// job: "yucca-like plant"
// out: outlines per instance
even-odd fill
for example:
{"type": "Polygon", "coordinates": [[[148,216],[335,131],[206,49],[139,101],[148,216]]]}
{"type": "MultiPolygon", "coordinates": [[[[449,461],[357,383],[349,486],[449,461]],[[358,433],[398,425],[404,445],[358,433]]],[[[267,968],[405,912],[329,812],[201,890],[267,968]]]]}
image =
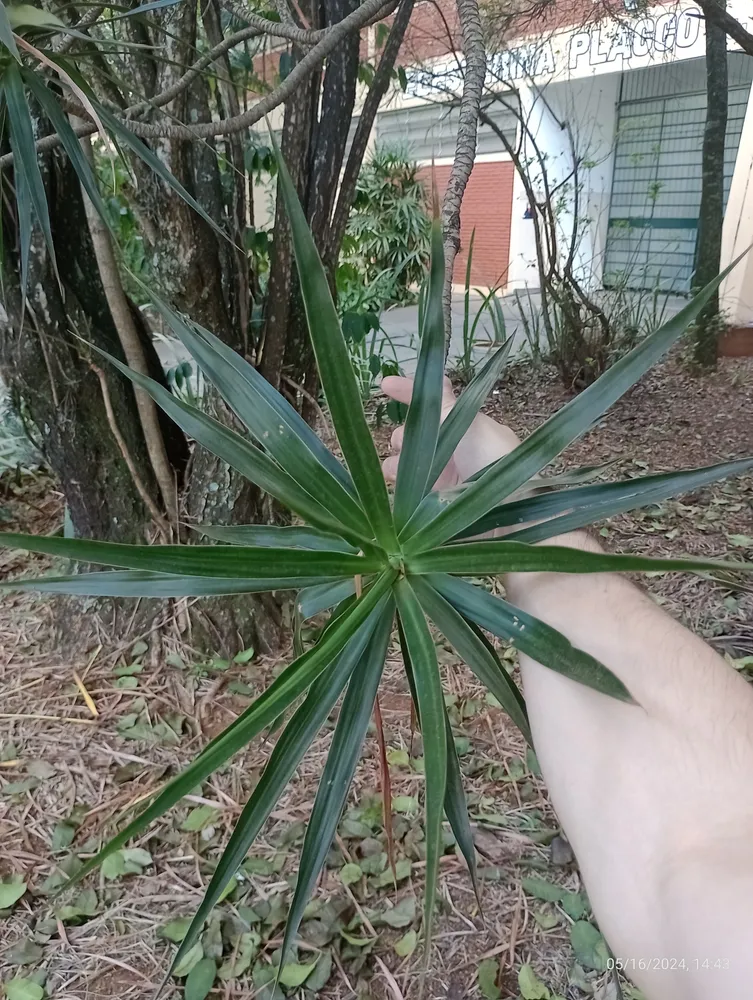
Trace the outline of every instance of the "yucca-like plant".
{"type": "Polygon", "coordinates": [[[335,608],[317,641],[289,664],[258,698],[77,874],[80,879],[178,802],[305,695],[279,737],[213,875],[202,902],[173,962],[179,962],[196,940],[204,922],[248,852],[311,743],[342,695],[343,702],[306,833],[282,951],[288,953],[334,836],[365,738],[395,624],[424,743],[426,876],[424,934],[428,955],[445,816],[474,878],[474,848],[458,762],[447,717],[432,628],[441,632],[530,740],[524,701],[484,633],[498,636],[551,669],[610,696],[630,702],[631,694],[606,667],[547,625],[463,578],[527,571],[574,572],[751,569],[737,562],[599,554],[532,543],[752,468],[753,457],[697,470],[524,494],[520,491],[660,358],[698,314],[713,290],[711,286],[507,455],[483,470],[469,483],[444,495],[431,490],[499,375],[510,345],[501,348],[488,360],[441,424],[444,341],[441,296],[444,267],[439,223],[433,225],[432,256],[416,376],[392,504],[387,491],[325,275],[284,163],[280,160],[280,189],[290,220],[303,297],[324,392],[344,458],[339,461],[292,408],[249,364],[209,332],[183,320],[157,299],[157,307],[254,440],[238,433],[112,358],[112,363],[156,400],[186,433],[286,506],[304,523],[290,527],[255,525],[201,529],[221,545],[134,545],[12,534],[0,535],[1,544],[116,568],[110,571],[5,583],[6,587],[99,596],[181,597],[298,589],[298,609],[303,616],[335,608]],[[472,540],[503,525],[511,530],[503,540],[472,540]]]}

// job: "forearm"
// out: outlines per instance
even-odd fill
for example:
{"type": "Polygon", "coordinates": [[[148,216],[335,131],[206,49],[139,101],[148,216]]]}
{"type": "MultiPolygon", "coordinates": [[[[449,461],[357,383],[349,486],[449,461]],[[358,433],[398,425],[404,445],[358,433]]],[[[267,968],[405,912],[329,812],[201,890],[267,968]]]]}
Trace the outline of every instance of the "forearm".
{"type": "MultiPolygon", "coordinates": [[[[512,573],[504,580],[510,601],[561,631],[576,646],[592,654],[623,681],[639,704],[629,705],[602,696],[521,655],[521,669],[535,746],[555,809],[578,858],[595,915],[616,956],[631,962],[628,971],[650,1000],[727,1000],[753,977],[749,943],[749,844],[753,829],[753,802],[746,790],[753,765],[753,693],[747,683],[704,642],[672,618],[627,579],[611,574],[577,575],[512,573]],[[689,972],[666,972],[652,963],[667,956],[682,961],[689,972]],[[727,965],[710,972],[699,963],[717,952],[727,965]]],[[[548,542],[600,552],[595,539],[580,531],[548,542]]]]}

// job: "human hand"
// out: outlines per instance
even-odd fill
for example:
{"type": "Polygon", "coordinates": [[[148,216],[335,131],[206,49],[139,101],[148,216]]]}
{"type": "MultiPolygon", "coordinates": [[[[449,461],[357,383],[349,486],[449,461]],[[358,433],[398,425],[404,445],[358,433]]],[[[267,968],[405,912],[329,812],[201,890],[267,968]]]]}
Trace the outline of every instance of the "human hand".
{"type": "MultiPolygon", "coordinates": [[[[520,442],[514,432],[508,427],[479,412],[456,449],[451,460],[443,471],[435,485],[435,489],[446,489],[464,482],[481,469],[512,451],[520,442]]],[[[411,377],[389,376],[383,379],[381,386],[383,392],[392,399],[405,404],[410,402],[413,385],[411,377]]],[[[402,446],[404,428],[401,424],[393,433],[391,439],[392,453],[383,463],[383,472],[388,482],[395,482],[400,453],[402,446]]],[[[446,419],[456,401],[450,380],[446,377],[443,384],[442,420],[446,419]]]]}

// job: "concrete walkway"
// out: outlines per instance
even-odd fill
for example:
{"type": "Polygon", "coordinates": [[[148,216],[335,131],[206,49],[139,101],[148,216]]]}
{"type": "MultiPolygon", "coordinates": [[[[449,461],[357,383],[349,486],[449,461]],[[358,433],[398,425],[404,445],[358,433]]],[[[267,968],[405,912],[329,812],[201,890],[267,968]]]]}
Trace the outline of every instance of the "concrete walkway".
{"type": "MultiPolygon", "coordinates": [[[[380,334],[376,338],[376,349],[383,359],[389,360],[394,358],[407,375],[415,371],[418,342],[418,306],[395,307],[382,313],[381,323],[384,336],[380,345],[380,334]]],[[[535,314],[541,306],[538,292],[521,292],[517,297],[514,293],[498,297],[504,318],[505,338],[514,337],[510,358],[519,357],[530,349],[521,315],[521,306],[529,316],[531,309],[535,314]]],[[[452,296],[452,339],[448,359],[448,368],[452,369],[463,350],[463,335],[465,302],[463,293],[452,296]]],[[[474,365],[483,360],[495,346],[493,325],[489,311],[485,309],[476,326],[472,356],[474,365]]],[[[155,346],[166,369],[191,358],[180,343],[172,338],[159,334],[155,338],[155,346]]],[[[660,322],[664,322],[686,304],[687,299],[673,295],[660,308],[660,322]]],[[[469,327],[473,323],[484,302],[482,295],[472,294],[469,301],[469,327]]],[[[546,337],[542,326],[541,333],[541,349],[546,352],[546,337]]],[[[537,316],[533,323],[528,322],[531,329],[535,329],[537,316]]]]}
{"type": "MultiPolygon", "coordinates": [[[[416,365],[418,312],[417,305],[387,310],[381,317],[382,327],[392,342],[398,362],[407,374],[412,374],[416,365]]],[[[541,308],[538,292],[522,292],[517,296],[513,293],[499,297],[505,322],[506,337],[513,337],[511,359],[528,351],[528,342],[521,314],[521,306],[527,316],[541,308]]],[[[452,338],[448,361],[450,368],[463,350],[464,294],[455,294],[452,303],[452,338]]],[[[474,363],[484,359],[494,345],[494,330],[488,310],[485,310],[478,322],[472,356],[474,363]]],[[[678,312],[688,302],[685,297],[671,296],[659,302],[657,308],[659,325],[678,312]]],[[[643,313],[646,318],[651,308],[650,293],[635,293],[634,313],[643,313]]],[[[471,294],[469,305],[469,327],[484,303],[481,295],[471,294]]],[[[541,349],[545,352],[547,348],[546,335],[542,325],[541,332],[541,349]]],[[[383,354],[388,357],[392,354],[390,344],[385,344],[383,354]]],[[[535,329],[537,316],[533,324],[529,323],[531,330],[535,329]]]]}
{"type": "MultiPolygon", "coordinates": [[[[417,350],[418,306],[394,307],[384,312],[381,317],[382,328],[392,342],[398,362],[407,374],[411,374],[415,369],[417,350]]],[[[519,354],[525,349],[527,342],[515,295],[499,296],[505,323],[505,335],[514,338],[511,356],[519,354]]],[[[452,303],[452,339],[448,360],[451,366],[463,350],[463,335],[465,300],[463,294],[455,294],[452,303]]],[[[474,337],[475,345],[472,351],[473,363],[482,360],[494,345],[494,329],[488,309],[484,310],[478,322],[474,337]]],[[[471,327],[482,306],[483,297],[472,293],[469,302],[469,327],[471,327]]],[[[390,357],[392,353],[390,344],[383,344],[383,356],[390,357]]],[[[531,303],[538,309],[539,299],[537,293],[531,293],[531,303]]],[[[521,299],[524,306],[528,307],[528,297],[524,292],[521,299]]]]}

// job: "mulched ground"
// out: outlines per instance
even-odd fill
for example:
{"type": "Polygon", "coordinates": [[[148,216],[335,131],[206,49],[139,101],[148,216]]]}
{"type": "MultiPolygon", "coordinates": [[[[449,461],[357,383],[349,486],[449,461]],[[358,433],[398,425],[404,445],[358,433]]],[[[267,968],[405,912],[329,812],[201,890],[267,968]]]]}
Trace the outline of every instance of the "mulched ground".
{"type": "MultiPolygon", "coordinates": [[[[30,595],[4,596],[0,608],[0,876],[22,875],[28,889],[6,916],[0,911],[0,978],[46,974],[48,995],[55,998],[151,998],[175,946],[157,934],[161,926],[193,911],[230,830],[269,753],[269,744],[253,745],[141,838],[132,874],[94,875],[86,882],[90,894],[52,899],[49,891],[74,853],[87,854],[134,807],[244,709],[287,657],[230,664],[197,656],[170,626],[137,639],[98,632],[76,657],[62,657],[51,645],[53,614],[50,602],[30,595]],[[62,903],[87,912],[60,911],[62,903]]],[[[442,869],[442,903],[426,998],[517,997],[519,971],[527,962],[550,991],[570,1000],[617,1000],[617,986],[609,977],[575,966],[569,938],[581,899],[579,877],[559,839],[550,845],[558,830],[534,764],[520,739],[449,649],[439,646],[480,856],[483,896],[482,918],[462,863],[449,846],[442,869]],[[535,878],[574,893],[567,903],[538,899],[535,878]],[[494,981],[480,992],[478,977],[481,962],[494,981]]],[[[422,891],[421,818],[414,805],[422,784],[420,739],[411,733],[409,703],[399,659],[393,650],[381,699],[397,800],[397,853],[402,875],[397,892],[369,872],[345,888],[339,875],[344,865],[362,862],[385,848],[377,798],[379,780],[376,738],[370,734],[344,825],[316,898],[331,904],[304,923],[300,963],[332,961],[328,982],[316,995],[326,999],[417,997],[422,948],[409,951],[422,891]]],[[[705,464],[753,452],[753,362],[725,361],[714,375],[696,378],[675,358],[647,377],[565,457],[568,466],[614,461],[606,477],[705,464]]],[[[205,934],[204,951],[225,963],[238,960],[238,930],[253,908],[258,953],[241,977],[216,984],[215,998],[264,996],[250,969],[267,963],[281,942],[282,920],[305,824],[332,730],[318,738],[256,847],[242,882],[220,909],[221,921],[205,934]]],[[[683,552],[753,556],[753,479],[748,477],[600,526],[605,544],[614,551],[683,552]]],[[[753,602],[750,590],[672,575],[646,581],[655,598],[733,657],[753,653],[753,602]]],[[[521,433],[528,433],[567,399],[552,371],[521,366],[510,369],[489,408],[521,433]]],[[[44,475],[16,479],[0,478],[0,527],[44,533],[62,523],[61,499],[44,475]]],[[[5,577],[47,564],[5,551],[0,570],[5,577]]],[[[384,451],[391,431],[384,427],[377,435],[384,451]]],[[[167,989],[182,997],[183,979],[167,989]]]]}

